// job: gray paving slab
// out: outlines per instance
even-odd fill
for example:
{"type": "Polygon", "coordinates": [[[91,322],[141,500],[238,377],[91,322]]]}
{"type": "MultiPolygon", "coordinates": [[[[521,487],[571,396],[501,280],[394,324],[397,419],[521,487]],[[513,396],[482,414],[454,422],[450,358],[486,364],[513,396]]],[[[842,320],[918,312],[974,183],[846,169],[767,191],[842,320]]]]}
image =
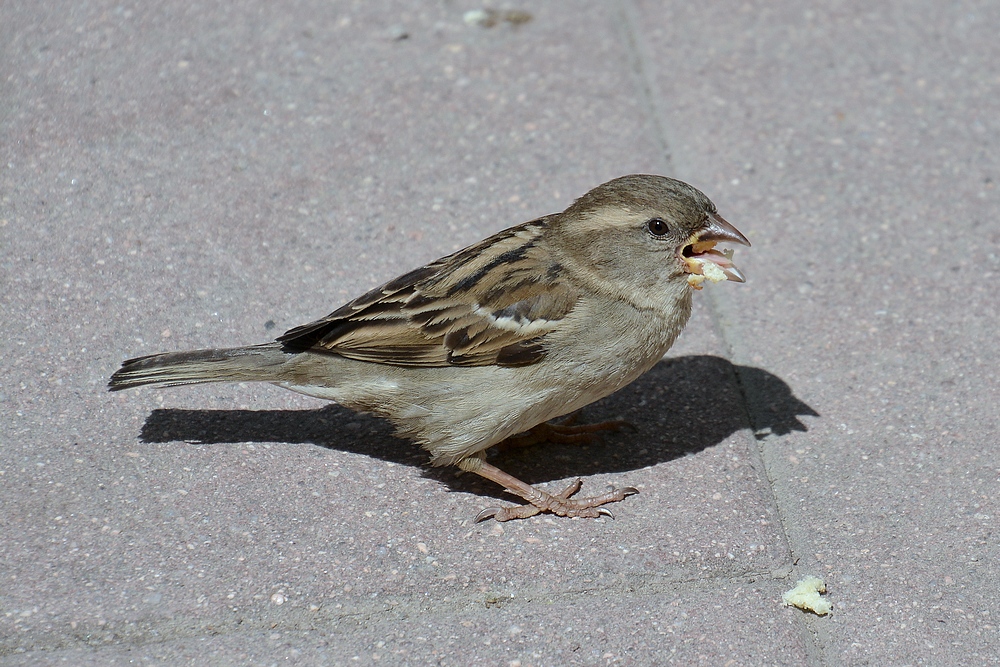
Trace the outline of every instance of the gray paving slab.
{"type": "Polygon", "coordinates": [[[469,25],[454,3],[244,3],[238,7],[55,2],[1,7],[0,152],[0,275],[3,281],[0,398],[0,660],[6,664],[272,664],[280,661],[307,664],[995,664],[998,633],[989,601],[996,595],[997,387],[997,164],[998,12],[989,3],[831,6],[627,3],[540,3],[527,24],[469,25]],[[755,242],[740,258],[751,282],[707,288],[671,357],[628,389],[585,410],[585,419],[624,418],[636,425],[585,448],[558,446],[501,454],[504,467],[534,483],[632,484],[642,492],[615,508],[617,519],[472,524],[478,509],[503,500],[488,484],[422,465],[423,455],[376,420],[269,386],[224,385],[106,394],[103,384],[122,358],[161,350],[259,342],[324,313],[377,283],[511,224],[557,210],[596,183],[629,172],[668,172],[696,184],[755,242]],[[780,593],[805,572],[826,576],[836,611],[822,619],[780,606],[780,593]]]}
{"type": "MultiPolygon", "coordinates": [[[[841,3],[825,6],[717,4],[699,8],[640,2],[634,14],[659,107],[670,121],[675,165],[688,176],[703,183],[743,217],[756,246],[745,262],[754,279],[745,293],[715,292],[726,318],[725,335],[737,363],[763,367],[783,379],[822,416],[805,431],[763,441],[763,452],[799,569],[824,572],[837,597],[837,613],[828,621],[824,652],[828,664],[996,664],[999,633],[990,601],[997,592],[998,424],[1000,350],[994,333],[999,312],[1000,232],[996,191],[1000,54],[995,38],[1000,12],[993,3],[841,3]]],[[[748,384],[752,411],[767,410],[748,384]]]]}

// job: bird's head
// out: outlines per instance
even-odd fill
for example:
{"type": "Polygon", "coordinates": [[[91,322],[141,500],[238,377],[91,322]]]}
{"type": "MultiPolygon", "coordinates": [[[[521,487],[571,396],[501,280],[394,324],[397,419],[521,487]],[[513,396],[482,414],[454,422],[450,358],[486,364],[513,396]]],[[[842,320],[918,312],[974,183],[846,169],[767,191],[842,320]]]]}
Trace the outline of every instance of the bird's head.
{"type": "Polygon", "coordinates": [[[750,246],[749,240],[731,224],[719,215],[713,202],[696,188],[672,178],[652,175],[631,175],[615,179],[595,188],[581,197],[564,212],[554,226],[562,247],[571,257],[575,265],[593,273],[604,283],[623,294],[645,295],[659,303],[665,290],[677,296],[691,288],[701,289],[703,281],[719,282],[725,280],[744,282],[746,278],[733,262],[731,250],[717,250],[717,243],[731,243],[750,246]]]}

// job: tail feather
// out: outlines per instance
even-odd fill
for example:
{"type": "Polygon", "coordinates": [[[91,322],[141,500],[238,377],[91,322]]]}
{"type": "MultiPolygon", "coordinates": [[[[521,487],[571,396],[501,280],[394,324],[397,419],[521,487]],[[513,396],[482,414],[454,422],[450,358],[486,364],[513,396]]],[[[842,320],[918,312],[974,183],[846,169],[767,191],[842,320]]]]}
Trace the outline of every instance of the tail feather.
{"type": "Polygon", "coordinates": [[[284,351],[278,342],[254,346],[224,349],[212,349],[155,354],[126,360],[120,369],[111,376],[108,387],[111,392],[146,385],[172,386],[211,382],[278,381],[281,367],[292,353],[284,351]]]}

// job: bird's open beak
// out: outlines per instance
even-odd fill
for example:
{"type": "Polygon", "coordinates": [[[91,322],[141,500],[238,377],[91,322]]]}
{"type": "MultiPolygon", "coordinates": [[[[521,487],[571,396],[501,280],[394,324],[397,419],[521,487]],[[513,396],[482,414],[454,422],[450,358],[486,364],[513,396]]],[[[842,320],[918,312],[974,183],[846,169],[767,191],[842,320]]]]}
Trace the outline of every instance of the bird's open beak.
{"type": "Polygon", "coordinates": [[[727,280],[738,282],[745,282],[745,276],[732,261],[733,250],[720,251],[715,249],[716,243],[733,243],[750,246],[750,241],[730,223],[717,214],[710,214],[705,225],[694,234],[683,247],[681,252],[686,271],[690,274],[687,281],[696,289],[701,289],[703,283],[706,278],[712,282],[727,280]]]}

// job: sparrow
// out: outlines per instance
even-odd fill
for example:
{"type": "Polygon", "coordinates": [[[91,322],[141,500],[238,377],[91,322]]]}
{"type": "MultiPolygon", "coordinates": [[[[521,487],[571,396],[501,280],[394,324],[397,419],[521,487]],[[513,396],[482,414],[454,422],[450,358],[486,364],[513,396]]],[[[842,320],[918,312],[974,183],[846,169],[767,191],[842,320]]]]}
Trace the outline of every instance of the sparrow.
{"type": "Polygon", "coordinates": [[[548,512],[573,518],[611,515],[604,506],[638,492],[631,486],[584,498],[573,497],[582,486],[579,479],[555,494],[523,482],[486,461],[486,449],[505,441],[576,440],[609,425],[546,424],[550,420],[573,412],[633,382],[662,358],[690,318],[693,292],[709,282],[746,281],[729,251],[716,250],[717,243],[751,244],[745,236],[718,214],[715,204],[699,190],[679,180],[657,175],[630,175],[614,179],[587,192],[564,211],[514,226],[471,246],[402,275],[341,306],[324,318],[289,330],[273,342],[243,347],[160,353],[128,360],[110,377],[110,391],[148,385],[170,386],[209,382],[266,382],[390,420],[399,436],[415,441],[428,451],[433,466],[453,465],[493,481],[528,504],[486,509],[475,518],[502,521],[548,512]]]}

